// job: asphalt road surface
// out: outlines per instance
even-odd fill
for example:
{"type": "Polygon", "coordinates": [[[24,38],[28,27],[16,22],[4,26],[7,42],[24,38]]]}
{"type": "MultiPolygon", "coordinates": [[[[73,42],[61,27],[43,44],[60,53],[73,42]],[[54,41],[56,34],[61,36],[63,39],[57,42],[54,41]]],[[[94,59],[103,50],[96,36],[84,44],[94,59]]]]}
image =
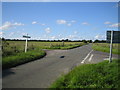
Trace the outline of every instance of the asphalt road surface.
{"type": "MultiPolygon", "coordinates": [[[[24,64],[13,68],[9,69],[3,71],[3,88],[45,88],[49,87],[52,82],[54,81],[60,76],[67,73],[75,67],[75,66],[84,64],[89,63],[96,63],[100,62],[109,57],[109,55],[110,54],[97,51],[92,50],[91,45],[90,43],[89,45],[85,45],[78,48],[73,49],[69,50],[53,50],[47,51],[47,55],[43,58],[35,61],[24,64]]],[[[117,55],[113,55],[114,58],[117,58],[117,55]]]]}

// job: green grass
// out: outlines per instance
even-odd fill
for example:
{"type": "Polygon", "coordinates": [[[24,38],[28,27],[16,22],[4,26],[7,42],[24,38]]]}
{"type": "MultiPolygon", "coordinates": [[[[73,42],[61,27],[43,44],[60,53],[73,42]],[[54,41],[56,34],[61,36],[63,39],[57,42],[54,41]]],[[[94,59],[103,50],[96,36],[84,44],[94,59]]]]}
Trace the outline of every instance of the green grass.
{"type": "Polygon", "coordinates": [[[86,44],[83,44],[79,45],[72,45],[68,46],[60,47],[60,49],[71,49],[82,46],[83,45],[84,45],[86,44]]]}
{"type": "MultiPolygon", "coordinates": [[[[92,46],[93,49],[99,51],[105,52],[109,53],[110,52],[110,48],[108,47],[110,47],[108,43],[94,43],[92,46]]],[[[112,53],[115,54],[120,54],[120,48],[118,48],[120,45],[120,44],[113,44],[113,46],[112,53]]]]}
{"type": "Polygon", "coordinates": [[[16,54],[16,55],[9,56],[7,57],[3,57],[2,59],[2,63],[3,69],[10,68],[18,65],[32,61],[40,58],[44,56],[45,56],[46,53],[44,51],[40,50],[35,50],[33,51],[29,51],[25,53],[24,52],[16,54]]]}
{"type": "Polygon", "coordinates": [[[118,60],[113,60],[113,62],[112,63],[108,63],[108,61],[106,61],[96,64],[85,64],[77,67],[72,70],[72,71],[65,75],[63,75],[54,82],[50,87],[51,88],[116,88],[118,87],[118,83],[120,82],[118,79],[118,60]]]}

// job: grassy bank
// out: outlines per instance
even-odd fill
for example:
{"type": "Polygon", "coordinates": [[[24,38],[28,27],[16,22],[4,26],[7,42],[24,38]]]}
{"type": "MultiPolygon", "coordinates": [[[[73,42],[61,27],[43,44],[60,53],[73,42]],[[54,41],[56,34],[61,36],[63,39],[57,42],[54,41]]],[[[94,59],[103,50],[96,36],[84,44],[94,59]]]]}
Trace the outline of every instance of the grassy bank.
{"type": "Polygon", "coordinates": [[[84,43],[80,43],[82,44],[78,44],[72,45],[73,44],[67,45],[62,46],[64,45],[54,45],[51,47],[45,48],[48,49],[62,49],[63,50],[76,48],[82,46],[86,44],[84,43]]]}
{"type": "MultiPolygon", "coordinates": [[[[92,48],[95,50],[109,53],[110,52],[110,48],[108,47],[110,47],[108,43],[93,43],[92,48]]],[[[112,53],[115,54],[120,54],[120,48],[118,48],[120,45],[120,44],[113,44],[113,46],[112,53]]]]}
{"type": "Polygon", "coordinates": [[[119,81],[118,78],[118,60],[113,60],[113,62],[112,63],[108,63],[108,61],[106,61],[96,64],[86,64],[79,66],[75,68],[70,72],[67,74],[62,76],[51,85],[50,88],[117,88],[118,86],[119,81]]]}
{"type": "Polygon", "coordinates": [[[40,50],[32,50],[34,51],[29,51],[25,53],[24,52],[16,54],[17,55],[13,55],[5,57],[2,58],[2,63],[3,69],[9,68],[12,67],[25,63],[38,59],[43,57],[43,55],[44,57],[46,53],[44,51],[40,50]]]}

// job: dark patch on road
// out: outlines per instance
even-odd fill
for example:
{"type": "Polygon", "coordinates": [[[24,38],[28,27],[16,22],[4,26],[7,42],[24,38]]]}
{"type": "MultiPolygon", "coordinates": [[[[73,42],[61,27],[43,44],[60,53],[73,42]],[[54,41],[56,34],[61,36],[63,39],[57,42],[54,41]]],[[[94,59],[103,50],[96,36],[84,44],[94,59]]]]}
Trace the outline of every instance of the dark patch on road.
{"type": "Polygon", "coordinates": [[[64,58],[66,56],[60,56],[60,58],[64,58]]]}

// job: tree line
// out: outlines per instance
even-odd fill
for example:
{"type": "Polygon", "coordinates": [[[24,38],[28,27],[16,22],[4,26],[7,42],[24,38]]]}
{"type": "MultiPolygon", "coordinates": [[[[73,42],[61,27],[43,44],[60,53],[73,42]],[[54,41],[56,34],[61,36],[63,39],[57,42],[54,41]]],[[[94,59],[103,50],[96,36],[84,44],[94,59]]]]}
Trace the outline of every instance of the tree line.
{"type": "MultiPolygon", "coordinates": [[[[29,41],[33,41],[46,42],[64,42],[62,41],[67,42],[78,42],[91,43],[106,43],[106,40],[97,40],[97,39],[93,41],[91,40],[71,40],[67,39],[64,39],[60,40],[27,40],[29,41]]],[[[24,41],[26,40],[16,39],[9,39],[1,38],[2,41],[24,41]]]]}

